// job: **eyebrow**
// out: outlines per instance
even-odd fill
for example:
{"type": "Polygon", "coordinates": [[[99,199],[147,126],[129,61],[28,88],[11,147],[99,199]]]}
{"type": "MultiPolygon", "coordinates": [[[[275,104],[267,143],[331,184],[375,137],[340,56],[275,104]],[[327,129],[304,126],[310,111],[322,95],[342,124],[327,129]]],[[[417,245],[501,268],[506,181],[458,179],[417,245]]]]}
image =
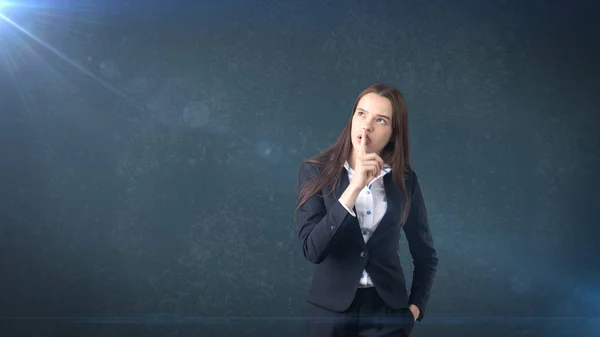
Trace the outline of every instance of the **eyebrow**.
{"type": "MultiPolygon", "coordinates": [[[[385,115],[378,114],[375,116],[381,117],[386,119],[391,120],[391,118],[385,115]]],[[[357,110],[361,110],[365,112],[369,113],[366,109],[359,107],[358,106],[357,110]]]]}

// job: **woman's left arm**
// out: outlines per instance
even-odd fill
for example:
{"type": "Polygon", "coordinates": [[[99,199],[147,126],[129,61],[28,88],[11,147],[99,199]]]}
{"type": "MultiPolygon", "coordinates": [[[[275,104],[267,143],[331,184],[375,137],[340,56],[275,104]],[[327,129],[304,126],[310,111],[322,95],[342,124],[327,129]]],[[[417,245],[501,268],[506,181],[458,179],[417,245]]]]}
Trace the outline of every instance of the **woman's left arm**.
{"type": "Polygon", "coordinates": [[[412,186],[410,210],[404,229],[414,266],[413,277],[409,299],[409,303],[418,307],[420,312],[417,320],[422,320],[437,269],[438,260],[429,226],[426,208],[418,179],[416,174],[413,170],[412,176],[409,182],[412,186]]]}

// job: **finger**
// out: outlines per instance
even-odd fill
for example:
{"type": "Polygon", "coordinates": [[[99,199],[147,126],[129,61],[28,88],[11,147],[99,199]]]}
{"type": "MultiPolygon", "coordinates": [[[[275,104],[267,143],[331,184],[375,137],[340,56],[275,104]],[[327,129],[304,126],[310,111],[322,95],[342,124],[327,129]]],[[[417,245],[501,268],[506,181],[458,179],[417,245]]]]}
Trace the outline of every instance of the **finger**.
{"type": "Polygon", "coordinates": [[[382,159],[381,158],[377,158],[376,163],[377,161],[378,171],[379,172],[383,169],[384,163],[382,159]]]}
{"type": "Polygon", "coordinates": [[[377,164],[370,164],[363,167],[365,167],[365,171],[367,174],[367,179],[370,176],[376,177],[377,176],[379,171],[378,168],[377,164]]]}
{"type": "Polygon", "coordinates": [[[382,167],[383,165],[383,161],[379,160],[376,158],[362,158],[361,161],[364,164],[362,165],[366,164],[373,165],[377,167],[382,167]]]}
{"type": "Polygon", "coordinates": [[[366,161],[362,163],[363,167],[365,167],[365,171],[369,171],[374,172],[375,176],[376,174],[377,176],[382,169],[382,165],[380,163],[373,159],[374,160],[366,161]]]}
{"type": "Polygon", "coordinates": [[[359,150],[361,154],[366,154],[366,131],[363,127],[361,137],[361,141],[359,145],[359,150]]]}
{"type": "Polygon", "coordinates": [[[374,157],[367,157],[364,159],[366,163],[367,162],[372,163],[376,165],[381,169],[383,168],[384,163],[382,159],[376,156],[374,157]]]}
{"type": "Polygon", "coordinates": [[[365,159],[374,159],[382,163],[383,163],[383,159],[376,153],[369,153],[364,156],[365,159]]]}
{"type": "Polygon", "coordinates": [[[383,168],[384,162],[383,160],[379,155],[375,154],[375,157],[377,161],[381,164],[381,168],[383,168]]]}
{"type": "Polygon", "coordinates": [[[381,164],[377,161],[373,159],[373,160],[363,163],[363,165],[368,172],[374,176],[372,177],[377,177],[381,171],[383,169],[382,168],[381,164]]]}

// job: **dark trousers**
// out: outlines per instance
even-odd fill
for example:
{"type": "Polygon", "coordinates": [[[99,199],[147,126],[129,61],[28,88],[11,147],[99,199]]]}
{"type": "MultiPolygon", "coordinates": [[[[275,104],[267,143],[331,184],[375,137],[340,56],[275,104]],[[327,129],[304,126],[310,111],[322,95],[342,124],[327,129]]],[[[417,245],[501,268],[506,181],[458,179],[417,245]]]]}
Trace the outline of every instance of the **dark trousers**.
{"type": "Polygon", "coordinates": [[[397,309],[388,308],[380,297],[375,288],[358,288],[353,302],[348,310],[344,312],[334,312],[310,303],[308,310],[308,323],[307,325],[309,337],[340,337],[408,337],[414,325],[414,317],[409,308],[397,309]]]}

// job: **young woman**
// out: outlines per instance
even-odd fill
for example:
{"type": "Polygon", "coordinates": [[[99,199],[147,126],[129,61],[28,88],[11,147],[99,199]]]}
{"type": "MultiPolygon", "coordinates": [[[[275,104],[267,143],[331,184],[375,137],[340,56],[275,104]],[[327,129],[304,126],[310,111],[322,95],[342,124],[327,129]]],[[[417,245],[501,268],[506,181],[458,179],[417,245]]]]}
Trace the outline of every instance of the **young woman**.
{"type": "Polygon", "coordinates": [[[309,311],[308,333],[310,337],[340,336],[409,336],[415,321],[423,318],[438,263],[428,223],[425,205],[416,173],[410,167],[409,156],[406,100],[398,90],[383,84],[375,84],[365,89],[357,98],[349,122],[336,142],[321,154],[301,162],[298,175],[299,180],[296,216],[300,240],[305,258],[317,265],[308,297],[309,311]],[[398,253],[401,229],[404,230],[414,264],[413,281],[408,295],[398,253]]]}

